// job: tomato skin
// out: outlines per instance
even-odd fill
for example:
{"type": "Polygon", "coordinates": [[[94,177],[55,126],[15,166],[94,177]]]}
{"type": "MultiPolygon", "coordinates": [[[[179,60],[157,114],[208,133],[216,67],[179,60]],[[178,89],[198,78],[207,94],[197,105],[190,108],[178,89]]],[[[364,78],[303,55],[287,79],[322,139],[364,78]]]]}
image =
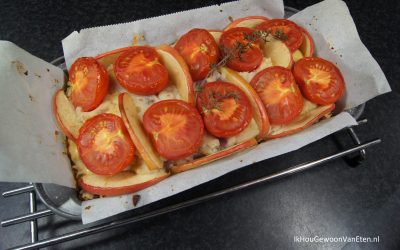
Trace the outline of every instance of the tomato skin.
{"type": "Polygon", "coordinates": [[[291,52],[293,52],[300,47],[303,41],[303,33],[302,31],[297,24],[289,20],[285,19],[272,19],[268,21],[266,21],[258,25],[255,29],[260,30],[271,32],[273,34],[278,30],[283,30],[283,31],[286,35],[288,38],[284,43],[288,46],[291,52]]]}
{"type": "Polygon", "coordinates": [[[92,111],[100,105],[104,98],[107,94],[109,86],[109,78],[107,73],[104,67],[98,62],[94,58],[88,57],[81,57],[76,60],[72,65],[69,71],[69,79],[71,86],[71,91],[69,97],[74,107],[81,107],[84,112],[92,111]]]}
{"type": "MultiPolygon", "coordinates": [[[[263,57],[262,52],[260,48],[260,41],[251,42],[251,46],[247,48],[245,52],[241,52],[235,51],[235,47],[237,43],[244,45],[249,43],[249,41],[245,39],[245,36],[251,36],[255,30],[249,28],[243,27],[236,27],[223,32],[220,38],[219,45],[229,50],[235,52],[233,58],[228,61],[227,66],[232,69],[241,72],[247,71],[251,71],[259,67],[262,61],[263,57]]],[[[224,51],[221,51],[225,57],[224,51]]]]}
{"type": "Polygon", "coordinates": [[[220,81],[216,81],[205,84],[197,99],[197,106],[202,115],[204,123],[209,133],[217,137],[226,138],[236,135],[245,129],[248,125],[252,117],[252,108],[247,96],[241,89],[231,83],[220,81]]]}
{"type": "Polygon", "coordinates": [[[213,37],[207,30],[203,29],[192,29],[187,33],[181,36],[174,47],[182,56],[189,67],[191,76],[194,81],[202,80],[207,76],[211,69],[211,64],[215,64],[218,60],[219,56],[219,50],[218,46],[213,37]]]}
{"type": "Polygon", "coordinates": [[[133,46],[132,48],[122,53],[116,60],[114,64],[114,73],[119,83],[130,92],[140,95],[151,95],[156,94],[166,87],[169,79],[168,72],[165,66],[160,63],[160,57],[154,48],[146,46],[133,46]]]}
{"type": "Polygon", "coordinates": [[[130,138],[121,118],[113,114],[103,113],[87,120],[81,128],[78,135],[77,143],[79,154],[86,167],[94,173],[100,175],[114,175],[126,168],[133,160],[135,151],[134,145],[130,138]]]}
{"type": "Polygon", "coordinates": [[[286,68],[278,66],[273,66],[265,69],[260,72],[252,79],[250,83],[260,96],[267,110],[269,120],[272,125],[281,125],[290,123],[302,112],[304,101],[300,91],[290,70],[286,68]]]}
{"type": "Polygon", "coordinates": [[[180,100],[164,100],[154,104],[147,109],[143,117],[143,122],[144,128],[151,138],[154,146],[160,155],[169,160],[176,160],[188,157],[196,152],[201,144],[204,132],[204,125],[201,117],[197,110],[189,104],[180,100]]]}
{"type": "Polygon", "coordinates": [[[341,97],[342,97],[345,91],[345,86],[343,77],[340,71],[333,63],[318,57],[306,57],[308,58],[303,58],[296,62],[293,69],[294,76],[304,96],[310,101],[320,105],[325,105],[334,103],[341,97]]]}

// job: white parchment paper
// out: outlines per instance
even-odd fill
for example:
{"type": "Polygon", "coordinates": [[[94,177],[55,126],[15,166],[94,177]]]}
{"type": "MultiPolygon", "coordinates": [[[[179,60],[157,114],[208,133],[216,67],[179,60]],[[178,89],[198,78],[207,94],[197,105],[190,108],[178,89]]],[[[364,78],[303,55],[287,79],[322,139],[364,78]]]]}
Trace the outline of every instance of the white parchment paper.
{"type": "Polygon", "coordinates": [[[63,154],[65,147],[62,143],[62,134],[59,132],[52,114],[52,98],[55,92],[65,80],[62,70],[36,57],[21,49],[12,43],[5,41],[0,41],[0,53],[1,57],[0,64],[0,145],[0,181],[17,182],[32,182],[55,183],[70,187],[75,187],[75,183],[68,158],[63,154]]]}
{"type": "Polygon", "coordinates": [[[95,56],[101,53],[114,49],[132,45],[133,35],[143,34],[145,38],[145,42],[153,45],[166,44],[170,44],[176,41],[178,37],[193,28],[221,29],[230,23],[230,18],[236,19],[241,17],[261,15],[271,18],[282,18],[284,13],[283,4],[282,0],[244,0],[185,11],[153,18],[144,19],[132,22],[112,25],[85,29],[78,32],[76,31],[71,34],[62,41],[66,63],[68,68],[76,59],[82,56],[95,56]]]}
{"type": "Polygon", "coordinates": [[[294,21],[309,31],[315,42],[317,54],[318,56],[330,61],[335,62],[340,69],[346,82],[346,94],[342,101],[346,109],[354,107],[363,103],[378,95],[391,91],[389,84],[383,72],[376,61],[362,42],[358,34],[355,24],[345,3],[339,0],[326,0],[305,9],[292,16],[290,20],[294,21]]]}

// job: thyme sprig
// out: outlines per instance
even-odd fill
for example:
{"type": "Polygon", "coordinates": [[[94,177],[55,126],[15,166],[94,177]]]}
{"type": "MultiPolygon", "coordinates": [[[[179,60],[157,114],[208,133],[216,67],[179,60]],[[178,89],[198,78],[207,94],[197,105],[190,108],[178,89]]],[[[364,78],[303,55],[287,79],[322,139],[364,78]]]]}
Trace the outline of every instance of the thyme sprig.
{"type": "Polygon", "coordinates": [[[246,53],[249,49],[253,48],[255,42],[262,40],[264,42],[270,42],[269,37],[270,35],[275,39],[283,41],[287,41],[288,37],[285,33],[283,28],[281,29],[277,28],[272,34],[270,31],[256,30],[249,34],[245,33],[244,36],[245,43],[238,41],[237,40],[232,48],[228,48],[222,45],[219,46],[219,48],[223,57],[218,63],[214,63],[210,64],[210,70],[206,77],[201,81],[196,84],[195,89],[195,93],[201,92],[205,83],[206,83],[208,78],[216,72],[219,68],[224,66],[231,60],[235,58],[239,58],[240,59],[242,55],[246,53]]]}
{"type": "Polygon", "coordinates": [[[204,113],[206,113],[210,111],[215,109],[222,112],[221,101],[225,99],[230,99],[230,98],[234,99],[234,100],[237,104],[239,100],[239,97],[237,93],[236,92],[222,93],[214,91],[211,91],[208,95],[208,101],[206,105],[202,107],[203,114],[204,113]]]}

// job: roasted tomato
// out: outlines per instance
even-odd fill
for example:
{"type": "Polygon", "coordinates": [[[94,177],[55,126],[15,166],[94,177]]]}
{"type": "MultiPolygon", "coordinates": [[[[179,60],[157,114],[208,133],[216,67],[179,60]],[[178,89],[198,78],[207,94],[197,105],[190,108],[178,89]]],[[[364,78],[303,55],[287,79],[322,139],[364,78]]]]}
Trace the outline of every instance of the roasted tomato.
{"type": "Polygon", "coordinates": [[[213,37],[207,30],[203,29],[193,29],[182,36],[176,43],[175,48],[182,56],[189,67],[191,75],[194,81],[196,81],[204,79],[210,71],[211,65],[217,63],[219,56],[219,50],[218,46],[213,37]]]}
{"type": "Polygon", "coordinates": [[[278,66],[272,66],[274,67],[269,67],[260,72],[252,79],[250,83],[260,96],[266,107],[269,119],[271,124],[276,125],[288,124],[292,121],[301,113],[303,106],[303,98],[300,91],[290,70],[286,68],[278,66]]]}
{"type": "Polygon", "coordinates": [[[217,137],[227,138],[236,135],[245,129],[248,125],[252,117],[252,107],[245,93],[239,88],[231,83],[220,81],[216,81],[205,84],[197,99],[197,106],[203,117],[204,123],[208,132],[217,137]]]}
{"type": "Polygon", "coordinates": [[[339,69],[332,63],[323,59],[315,57],[309,57],[307,58],[303,58],[296,62],[293,70],[294,76],[301,89],[304,96],[309,100],[317,104],[323,105],[335,103],[344,93],[345,89],[344,79],[339,69]]]}
{"type": "Polygon", "coordinates": [[[109,85],[109,80],[108,75],[106,71],[102,65],[93,58],[89,57],[83,57],[77,59],[72,65],[69,71],[69,80],[70,88],[68,92],[68,95],[72,103],[76,107],[81,107],[82,111],[86,112],[91,111],[98,107],[101,103],[104,98],[107,94],[109,85]]]}
{"type": "Polygon", "coordinates": [[[143,119],[144,128],[151,138],[153,144],[160,155],[169,160],[178,160],[189,156],[195,153],[200,146],[204,132],[204,126],[200,115],[196,109],[184,101],[178,100],[165,100],[156,103],[149,107],[144,114],[143,119]]]}
{"type": "Polygon", "coordinates": [[[251,71],[257,68],[261,64],[263,57],[262,52],[260,48],[260,41],[251,39],[249,38],[254,37],[254,30],[249,28],[243,27],[238,27],[224,31],[220,38],[219,44],[223,48],[222,52],[224,57],[229,53],[233,53],[233,58],[227,61],[227,66],[232,69],[240,72],[247,71],[251,71]]]}
{"type": "Polygon", "coordinates": [[[77,140],[78,151],[81,158],[86,167],[94,173],[100,175],[114,175],[121,171],[129,165],[134,158],[135,149],[121,118],[113,114],[104,113],[96,116],[86,121],[79,131],[79,136],[77,140]]]}
{"type": "Polygon", "coordinates": [[[263,22],[256,27],[257,30],[261,30],[266,31],[275,36],[281,36],[282,31],[285,36],[284,42],[292,52],[299,48],[303,41],[303,33],[301,29],[293,22],[286,19],[271,19],[271,20],[263,22]]]}
{"type": "Polygon", "coordinates": [[[130,92],[140,95],[149,95],[156,94],[162,90],[167,86],[169,78],[167,69],[160,62],[160,57],[155,49],[147,46],[135,46],[123,53],[116,59],[114,66],[114,73],[119,83],[130,92]]]}

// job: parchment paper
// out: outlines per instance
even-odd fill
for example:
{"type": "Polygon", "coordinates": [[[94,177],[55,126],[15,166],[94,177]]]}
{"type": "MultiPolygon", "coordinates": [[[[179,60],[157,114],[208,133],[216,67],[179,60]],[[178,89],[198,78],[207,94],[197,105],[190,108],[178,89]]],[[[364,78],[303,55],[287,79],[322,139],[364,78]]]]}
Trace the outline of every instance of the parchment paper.
{"type": "MultiPolygon", "coordinates": [[[[0,46],[2,57],[0,65],[0,71],[3,77],[0,81],[2,89],[0,93],[0,116],[8,118],[0,120],[1,127],[0,134],[1,145],[0,158],[0,181],[17,181],[49,182],[72,187],[74,183],[68,160],[63,155],[64,146],[59,139],[54,139],[55,124],[51,109],[51,99],[56,89],[54,81],[62,82],[62,71],[9,43],[2,42],[0,46]],[[11,61],[20,61],[30,73],[26,76],[17,72],[11,61]],[[31,73],[38,73],[41,77],[31,73]]],[[[194,27],[204,27],[210,29],[221,29],[229,23],[228,17],[237,18],[250,15],[261,15],[273,18],[283,18],[283,1],[247,0],[198,9],[129,23],[86,29],[73,33],[63,40],[64,53],[68,66],[79,56],[93,56],[113,49],[130,45],[134,35],[143,33],[146,39],[145,43],[155,45],[174,42],[181,34],[194,27]]],[[[292,18],[312,33],[315,40],[318,54],[326,59],[336,62],[346,79],[347,93],[342,102],[344,107],[352,107],[391,90],[382,71],[360,40],[346,5],[338,0],[327,0],[304,10],[292,18]]],[[[297,134],[264,143],[252,149],[202,167],[173,176],[162,182],[140,192],[141,198],[138,207],[183,191],[246,165],[295,150],[345,127],[356,124],[354,119],[346,113],[341,113],[330,119],[325,120],[297,134]]],[[[133,208],[132,195],[124,196],[91,200],[83,203],[82,208],[83,223],[89,223],[133,208]]]]}
{"type": "Polygon", "coordinates": [[[0,53],[1,57],[0,64],[0,145],[0,181],[17,182],[34,182],[55,183],[70,187],[75,187],[75,183],[68,158],[63,154],[65,147],[62,143],[62,134],[58,131],[52,113],[52,98],[54,93],[64,81],[64,76],[62,70],[32,55],[7,41],[0,41],[0,53]]]}
{"type": "Polygon", "coordinates": [[[260,0],[245,0],[238,1],[180,12],[163,16],[150,18],[127,23],[84,29],[79,32],[75,31],[62,41],[66,63],[68,68],[76,58],[83,56],[95,56],[101,53],[114,49],[132,45],[133,35],[143,34],[145,38],[145,43],[154,45],[165,44],[170,44],[176,41],[178,37],[185,33],[192,28],[221,29],[230,23],[230,18],[236,19],[240,17],[260,15],[272,18],[282,18],[284,13],[283,4],[283,0],[270,0],[266,1],[260,0]]]}
{"type": "Polygon", "coordinates": [[[342,101],[346,109],[354,107],[361,104],[378,95],[391,91],[390,87],[384,74],[376,61],[362,42],[359,36],[354,22],[346,5],[343,1],[335,0],[326,0],[305,9],[294,15],[289,19],[294,21],[309,31],[315,42],[317,52],[318,56],[330,61],[335,62],[340,69],[346,82],[346,94],[342,101]]]}

